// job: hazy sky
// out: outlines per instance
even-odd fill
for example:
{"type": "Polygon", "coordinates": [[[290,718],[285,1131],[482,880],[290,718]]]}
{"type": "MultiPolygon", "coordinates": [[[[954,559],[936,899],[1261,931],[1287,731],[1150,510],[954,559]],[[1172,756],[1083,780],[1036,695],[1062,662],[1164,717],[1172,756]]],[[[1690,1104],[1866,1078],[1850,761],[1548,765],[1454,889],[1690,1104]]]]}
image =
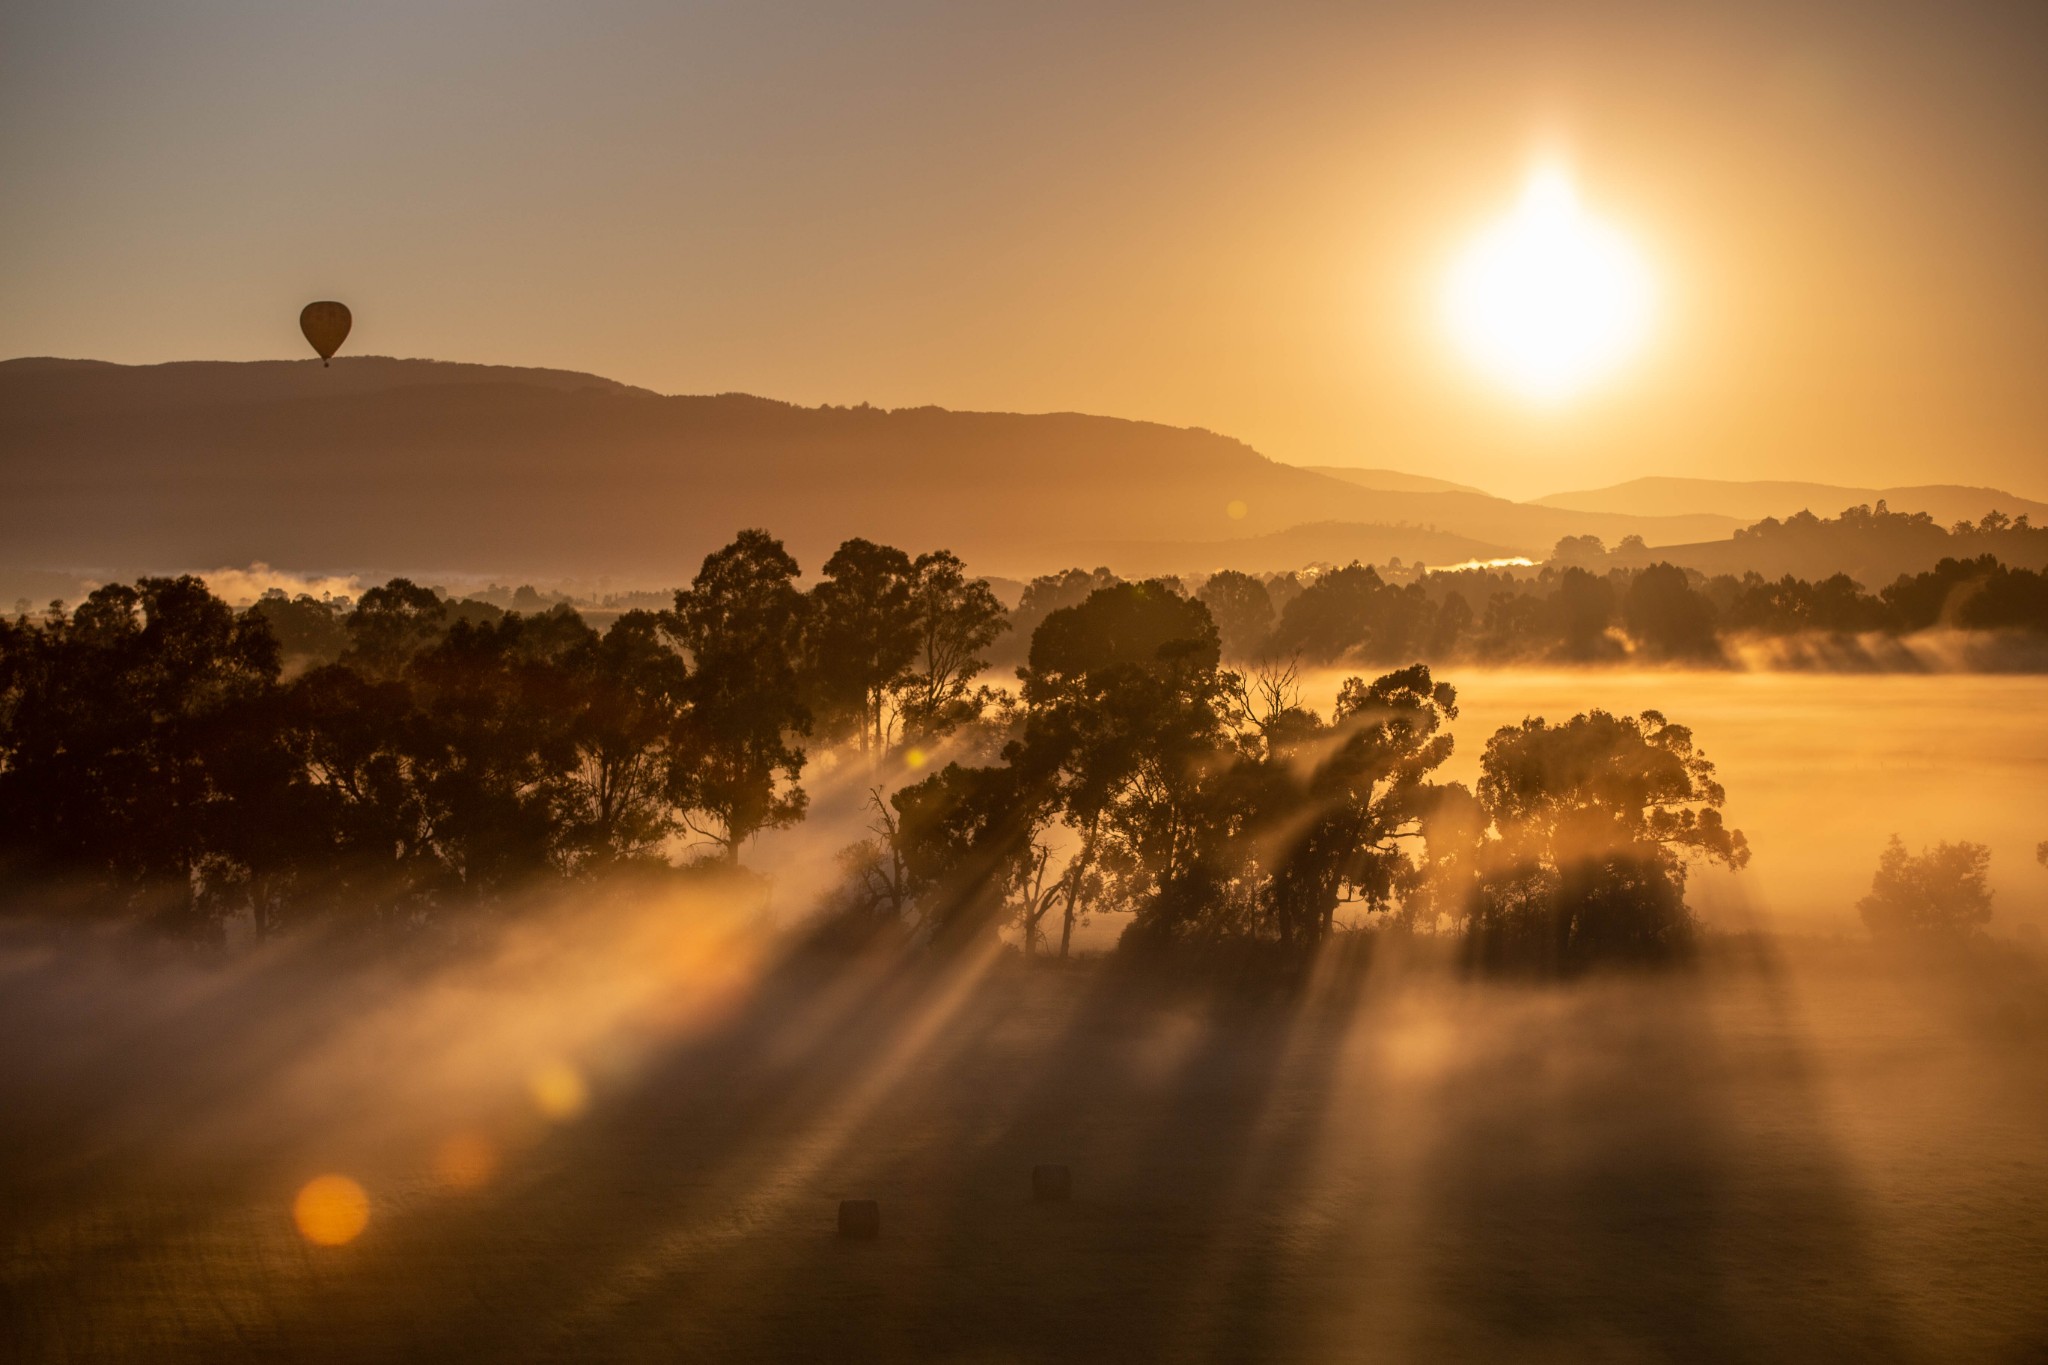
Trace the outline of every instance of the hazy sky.
{"type": "Polygon", "coordinates": [[[1977,480],[2048,495],[2048,4],[1261,4],[730,4],[8,0],[0,19],[0,352],[132,360],[297,356],[299,304],[336,296],[356,310],[350,351],[570,367],[674,392],[742,390],[798,401],[1100,412],[1226,430],[1281,460],[1400,466],[1526,495],[1653,472],[1898,483],[1977,480]],[[1655,342],[1633,368],[1575,406],[1539,413],[1469,372],[1442,337],[1436,291],[1460,241],[1513,203],[1531,158],[1546,148],[1568,157],[1589,207],[1632,232],[1665,289],[1655,342]]]}

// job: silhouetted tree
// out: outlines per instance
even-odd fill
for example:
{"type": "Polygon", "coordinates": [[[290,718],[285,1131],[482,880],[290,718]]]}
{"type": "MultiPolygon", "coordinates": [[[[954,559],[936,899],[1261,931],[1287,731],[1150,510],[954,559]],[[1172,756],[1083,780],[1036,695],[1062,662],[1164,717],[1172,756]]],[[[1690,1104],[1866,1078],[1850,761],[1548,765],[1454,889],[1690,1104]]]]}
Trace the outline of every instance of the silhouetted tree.
{"type": "Polygon", "coordinates": [[[415,655],[434,644],[448,628],[448,606],[432,590],[398,577],[385,585],[367,590],[346,622],[350,644],[342,659],[352,667],[370,677],[396,677],[415,655]]]}
{"type": "Polygon", "coordinates": [[[912,566],[908,585],[912,648],[908,666],[891,685],[907,738],[929,741],[980,717],[992,698],[989,689],[977,687],[976,680],[989,665],[985,653],[1011,625],[987,580],[967,578],[961,561],[948,550],[921,554],[912,566]]]}
{"type": "Polygon", "coordinates": [[[1452,740],[1442,727],[1458,713],[1452,686],[1433,680],[1426,665],[1414,665],[1371,681],[1351,677],[1341,685],[1333,720],[1327,724],[1280,688],[1267,686],[1263,702],[1239,709],[1249,723],[1238,730],[1239,759],[1224,779],[1234,818],[1222,827],[1234,846],[1220,862],[1228,871],[1218,893],[1235,906],[1242,930],[1297,948],[1312,947],[1331,934],[1340,905],[1383,914],[1413,877],[1410,844],[1421,836],[1420,820],[1432,803],[1429,775],[1451,756],[1452,740]]]}
{"type": "Polygon", "coordinates": [[[813,717],[830,737],[853,732],[865,752],[877,754],[888,745],[887,712],[891,694],[907,675],[918,644],[912,606],[912,564],[906,552],[854,538],[843,543],[825,564],[820,582],[811,590],[807,626],[813,717]]]}
{"type": "Polygon", "coordinates": [[[681,656],[669,645],[657,614],[637,609],[621,614],[600,640],[586,641],[564,661],[571,672],[571,708],[567,734],[576,760],[570,776],[571,827],[565,839],[576,867],[652,861],[677,825],[670,802],[672,750],[688,692],[688,670],[681,656]]]}
{"type": "Polygon", "coordinates": [[[1604,961],[1652,961],[1680,956],[1690,947],[1692,922],[1683,900],[1687,863],[1693,857],[1741,868],[1749,859],[1746,840],[1722,821],[1725,794],[1709,761],[1694,748],[1690,731],[1651,711],[1633,719],[1596,710],[1554,727],[1537,718],[1496,732],[1482,755],[1478,795],[1493,831],[1474,899],[1470,927],[1472,949],[1479,961],[1573,969],[1604,961]]]}
{"type": "Polygon", "coordinates": [[[283,664],[294,670],[335,662],[350,647],[351,639],[347,624],[353,606],[344,599],[317,599],[303,593],[293,597],[276,588],[267,591],[251,610],[262,619],[278,645],[283,664]]]}
{"type": "MultiPolygon", "coordinates": [[[[890,837],[911,900],[919,907],[921,925],[936,938],[960,940],[1016,916],[1015,896],[1025,891],[1040,899],[1041,887],[1032,884],[1034,872],[1042,872],[1042,854],[1036,838],[1046,810],[1021,789],[1026,778],[1012,766],[977,768],[948,764],[940,771],[895,793],[889,801],[898,815],[890,837]]],[[[1028,943],[1036,938],[1035,920],[1025,926],[1028,943]]]]}
{"type": "Polygon", "coordinates": [[[1374,568],[1353,564],[1318,577],[1287,604],[1273,638],[1277,650],[1316,662],[1329,662],[1362,652],[1373,639],[1383,616],[1383,600],[1389,590],[1374,568]]]}
{"type": "Polygon", "coordinates": [[[1077,568],[1034,578],[1026,586],[1016,607],[1010,614],[1010,622],[1015,634],[1006,657],[1020,663],[1040,624],[1055,611],[1082,603],[1093,591],[1122,582],[1120,578],[1104,566],[1091,572],[1077,568]]]}
{"type": "Polygon", "coordinates": [[[1571,566],[1597,565],[1605,561],[1607,554],[1606,548],[1598,535],[1567,535],[1557,541],[1550,558],[1554,563],[1571,566]]]}
{"type": "Polygon", "coordinates": [[[1559,658],[1581,662],[1616,657],[1622,652],[1607,634],[1616,606],[1614,589],[1608,581],[1581,568],[1566,568],[1558,577],[1549,602],[1559,658]]]}
{"type": "Polygon", "coordinates": [[[573,856],[566,841],[578,795],[573,775],[579,760],[571,728],[576,716],[569,660],[593,647],[597,638],[573,611],[565,609],[535,617],[508,615],[492,626],[457,622],[437,645],[416,655],[407,670],[416,716],[409,746],[413,776],[426,812],[439,870],[439,895],[473,900],[498,893],[547,873],[565,871],[573,856]]]}
{"type": "Polygon", "coordinates": [[[869,805],[876,815],[869,827],[871,835],[842,849],[838,856],[846,889],[841,908],[863,923],[901,926],[915,891],[904,859],[900,820],[879,786],[869,790],[869,805]]]}
{"type": "Polygon", "coordinates": [[[219,917],[224,877],[216,874],[218,833],[232,820],[242,793],[222,786],[224,765],[244,709],[268,697],[279,673],[276,646],[260,620],[238,616],[192,576],[101,587],[69,615],[54,610],[42,623],[14,627],[7,634],[5,729],[0,744],[0,856],[15,878],[57,878],[94,886],[113,902],[189,931],[203,932],[219,917]]]}
{"type": "Polygon", "coordinates": [[[1622,615],[1630,633],[1653,657],[1674,660],[1718,660],[1721,656],[1711,604],[1691,587],[1683,570],[1667,563],[1651,565],[1638,573],[1625,594],[1622,615]]]}
{"type": "Polygon", "coordinates": [[[385,924],[411,924],[430,909],[441,875],[430,810],[421,787],[415,752],[420,725],[409,684],[397,679],[372,680],[341,664],[309,671],[294,683],[284,703],[283,735],[308,788],[299,798],[320,808],[318,847],[300,850],[287,877],[290,895],[270,912],[272,922],[337,908],[358,919],[385,924]]]}
{"type": "Polygon", "coordinates": [[[794,742],[809,732],[810,717],[801,699],[799,648],[807,603],[793,584],[800,570],[779,542],[761,530],[746,530],[728,546],[708,556],[690,588],[678,591],[663,624],[691,660],[686,707],[677,729],[670,772],[670,797],[692,829],[718,844],[726,861],[736,863],[741,845],[761,830],[789,825],[802,817],[809,799],[798,783],[806,757],[794,742]]]}
{"type": "Polygon", "coordinates": [[[1989,847],[1971,842],[1941,843],[1912,856],[1895,834],[1881,855],[1870,893],[1857,904],[1868,930],[1878,937],[1902,936],[1964,937],[1977,931],[1992,918],[1992,892],[1988,884],[1989,847]]]}
{"type": "Polygon", "coordinates": [[[1207,609],[1217,628],[1224,657],[1239,660],[1254,658],[1266,647],[1276,619],[1270,594],[1265,584],[1249,575],[1233,570],[1223,570],[1209,576],[1196,597],[1207,609]]]}
{"type": "Polygon", "coordinates": [[[1473,613],[1463,593],[1449,592],[1438,607],[1425,649],[1425,657],[1431,660],[1448,660],[1461,656],[1473,624],[1473,613]]]}
{"type": "Polygon", "coordinates": [[[1012,757],[1028,793],[1049,792],[1079,844],[1065,871],[1062,953],[1067,950],[1075,922],[1089,911],[1082,893],[1112,876],[1129,902],[1171,893],[1178,879],[1192,871],[1190,843],[1180,837],[1182,822],[1192,817],[1198,792],[1194,768],[1214,752],[1224,733],[1219,707],[1225,684],[1218,670],[1220,645],[1207,609],[1156,580],[1098,589],[1083,603],[1048,615],[1032,638],[1029,664],[1022,674],[1026,725],[1012,757]]]}

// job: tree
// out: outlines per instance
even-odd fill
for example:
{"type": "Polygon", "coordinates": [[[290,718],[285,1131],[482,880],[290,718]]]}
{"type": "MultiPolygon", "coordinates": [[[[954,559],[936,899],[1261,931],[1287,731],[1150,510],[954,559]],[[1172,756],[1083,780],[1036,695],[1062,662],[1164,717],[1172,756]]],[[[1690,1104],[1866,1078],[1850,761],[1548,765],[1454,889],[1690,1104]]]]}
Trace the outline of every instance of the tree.
{"type": "Polygon", "coordinates": [[[1213,758],[1225,738],[1220,706],[1226,684],[1218,669],[1220,643],[1206,608],[1158,580],[1099,589],[1079,605],[1055,611],[1035,631],[1022,681],[1026,714],[1023,736],[1010,755],[1030,799],[1052,802],[1071,829],[1078,845],[1064,870],[1062,954],[1089,903],[1083,895],[1112,881],[1130,904],[1174,898],[1179,880],[1194,871],[1195,842],[1186,837],[1200,798],[1199,769],[1213,758]]]}
{"type": "Polygon", "coordinates": [[[1196,597],[1208,610],[1217,627],[1224,656],[1233,659],[1249,659],[1264,649],[1273,630],[1275,614],[1271,596],[1265,584],[1247,574],[1232,570],[1222,570],[1210,576],[1196,597]]]}
{"type": "Polygon", "coordinates": [[[1638,572],[1624,596],[1623,617],[1628,630],[1648,655],[1659,659],[1705,661],[1722,658],[1711,604],[1691,587],[1684,570],[1667,563],[1657,563],[1638,572]]]}
{"type": "Polygon", "coordinates": [[[1382,914],[1413,879],[1408,844],[1421,836],[1420,820],[1434,805],[1428,776],[1451,756],[1452,739],[1443,726],[1457,715],[1455,690],[1419,663],[1369,682],[1355,677],[1344,681],[1329,725],[1269,684],[1264,706],[1243,709],[1253,723],[1239,734],[1243,757],[1228,782],[1238,794],[1234,834],[1240,849],[1229,861],[1234,898],[1249,914],[1253,931],[1298,949],[1311,948],[1330,936],[1339,906],[1349,903],[1382,914]]]}
{"type": "Polygon", "coordinates": [[[1970,842],[1940,843],[1912,856],[1895,833],[1880,856],[1870,893],[1857,903],[1868,930],[1880,938],[1910,935],[1956,938],[1973,934],[1992,919],[1992,892],[1988,884],[1989,846],[1970,842]]]}
{"type": "Polygon", "coordinates": [[[571,777],[572,828],[567,840],[579,868],[652,860],[676,827],[668,788],[671,743],[677,731],[689,685],[686,663],[664,637],[658,615],[638,609],[622,614],[599,640],[588,641],[569,658],[573,712],[567,729],[576,760],[571,777]]]}
{"type": "Polygon", "coordinates": [[[1612,657],[1620,652],[1607,634],[1615,609],[1615,592],[1607,579],[1593,574],[1582,568],[1567,568],[1558,576],[1549,604],[1559,656],[1569,661],[1582,662],[1612,657]]]}
{"type": "Polygon", "coordinates": [[[1691,946],[1692,922],[1683,898],[1688,862],[1697,859],[1742,868],[1750,856],[1745,838],[1722,821],[1725,794],[1708,759],[1694,748],[1691,731],[1650,710],[1635,718],[1594,710],[1555,727],[1536,717],[1495,733],[1482,755],[1478,796],[1493,832],[1475,890],[1469,928],[1472,952],[1483,962],[1574,969],[1605,961],[1655,961],[1682,956],[1691,946]]]}
{"type": "Polygon", "coordinates": [[[439,643],[415,656],[405,673],[413,692],[414,721],[405,743],[414,783],[425,808],[443,896],[475,901],[539,877],[566,871],[577,857],[566,840],[579,797],[573,775],[579,761],[573,734],[577,696],[570,661],[595,645],[596,636],[573,611],[564,608],[535,617],[507,615],[493,625],[458,621],[439,643]]]}
{"type": "Polygon", "coordinates": [[[1027,650],[1038,626],[1055,611],[1082,603],[1095,591],[1124,581],[1105,567],[1099,567],[1091,572],[1077,568],[1034,578],[1025,586],[1017,606],[1009,615],[1015,634],[1006,655],[1027,650]]]}
{"type": "Polygon", "coordinates": [[[1588,534],[1584,535],[1566,535],[1557,542],[1550,557],[1553,563],[1578,566],[1602,563],[1607,555],[1606,547],[1598,536],[1588,534]]]}
{"type": "Polygon", "coordinates": [[[691,829],[716,843],[726,861],[737,864],[739,847],[761,830],[789,825],[802,818],[809,799],[798,783],[806,757],[793,741],[809,733],[811,719],[800,694],[799,655],[807,602],[793,585],[800,569],[779,542],[760,530],[746,530],[729,545],[707,556],[690,588],[676,592],[674,609],[663,617],[664,628],[688,656],[691,671],[672,749],[670,797],[691,829]]]}
{"type": "Polygon", "coordinates": [[[912,564],[907,553],[858,538],[845,541],[825,564],[820,582],[810,592],[806,626],[812,715],[832,733],[855,733],[864,752],[878,756],[888,743],[886,712],[892,692],[908,674],[918,644],[912,605],[912,564]]]}
{"type": "Polygon", "coordinates": [[[401,679],[369,679],[343,664],[314,669],[295,681],[284,700],[282,726],[284,739],[309,790],[305,798],[319,810],[317,845],[296,849],[282,875],[270,880],[285,893],[268,917],[275,923],[332,906],[369,921],[405,924],[427,909],[442,878],[429,806],[421,789],[416,754],[419,726],[411,687],[401,679]]]}
{"type": "Polygon", "coordinates": [[[346,622],[350,645],[342,657],[351,667],[368,676],[396,677],[414,656],[437,641],[448,627],[448,608],[437,594],[404,578],[394,578],[385,585],[367,590],[346,622]]]}
{"type": "Polygon", "coordinates": [[[1439,605],[1425,648],[1425,655],[1428,659],[1441,662],[1455,658],[1463,651],[1466,636],[1473,625],[1473,614],[1468,602],[1462,593],[1452,590],[1439,605]]]}
{"type": "Polygon", "coordinates": [[[262,618],[279,647],[281,660],[296,668],[333,663],[348,649],[351,639],[347,626],[351,606],[346,599],[317,599],[303,593],[293,598],[275,587],[267,591],[251,610],[262,618]]]}
{"type": "MultiPolygon", "coordinates": [[[[901,885],[918,907],[922,924],[935,938],[959,940],[1000,923],[1015,908],[1011,897],[1026,891],[1041,917],[1043,854],[1036,838],[1046,812],[1020,789],[1023,777],[1015,767],[972,768],[948,763],[942,770],[890,796],[895,819],[889,823],[888,845],[901,869],[901,885]]],[[[1027,913],[1024,919],[1027,947],[1036,941],[1037,918],[1027,913]]]]}
{"type": "Polygon", "coordinates": [[[18,623],[7,635],[5,731],[0,734],[0,862],[17,875],[79,880],[181,932],[205,933],[215,927],[240,876],[221,857],[220,836],[261,795],[223,784],[244,714],[272,695],[278,675],[277,648],[260,617],[239,616],[193,576],[102,586],[68,615],[56,609],[40,624],[18,623]]]}
{"type": "Polygon", "coordinates": [[[937,551],[919,556],[911,568],[909,597],[913,644],[909,666],[892,686],[907,737],[929,741],[981,716],[989,700],[988,689],[976,690],[975,681],[989,665],[984,653],[1010,626],[1004,609],[985,579],[967,579],[962,561],[949,551],[937,551]]]}
{"type": "Polygon", "coordinates": [[[1329,662],[1363,652],[1383,628],[1384,599],[1390,591],[1375,569],[1355,563],[1317,577],[1287,604],[1273,636],[1275,647],[1283,653],[1295,654],[1314,662],[1329,662]]]}

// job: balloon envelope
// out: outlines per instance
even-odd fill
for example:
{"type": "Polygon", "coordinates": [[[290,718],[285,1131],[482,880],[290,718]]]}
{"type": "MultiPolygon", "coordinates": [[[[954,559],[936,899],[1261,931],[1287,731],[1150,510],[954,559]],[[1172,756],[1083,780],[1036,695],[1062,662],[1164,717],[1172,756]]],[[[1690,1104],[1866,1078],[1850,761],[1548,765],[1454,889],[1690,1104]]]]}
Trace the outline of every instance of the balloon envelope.
{"type": "Polygon", "coordinates": [[[305,306],[300,317],[301,329],[310,344],[325,362],[338,350],[350,331],[352,319],[349,309],[337,301],[316,301],[305,306]]]}

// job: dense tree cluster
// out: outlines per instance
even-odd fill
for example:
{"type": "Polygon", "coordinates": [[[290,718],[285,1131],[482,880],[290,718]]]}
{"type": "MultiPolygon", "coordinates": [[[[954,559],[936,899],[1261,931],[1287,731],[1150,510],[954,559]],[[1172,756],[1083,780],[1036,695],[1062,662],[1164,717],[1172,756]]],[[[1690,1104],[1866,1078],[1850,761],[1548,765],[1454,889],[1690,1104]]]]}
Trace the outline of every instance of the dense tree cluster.
{"type": "Polygon", "coordinates": [[[1055,929],[1063,953],[1077,921],[1098,910],[1130,913],[1124,944],[1138,948],[1230,939],[1304,950],[1345,922],[1397,920],[1465,930],[1479,961],[1567,969],[1614,958],[1667,959],[1688,947],[1691,919],[1683,904],[1686,865],[1694,858],[1744,865],[1747,844],[1720,820],[1723,793],[1686,730],[1651,712],[1636,720],[1594,712],[1553,728],[1538,720],[1499,732],[1486,747],[1478,793],[1433,778],[1450,755],[1456,693],[1421,664],[1343,682],[1328,720],[1304,704],[1291,672],[1243,675],[1221,668],[1220,630],[1205,603],[1159,580],[1107,585],[1046,616],[1032,637],[1015,734],[997,766],[950,766],[897,793],[861,864],[899,870],[890,912],[909,906],[939,936],[1015,922],[1028,952],[1055,929]]]}
{"type": "Polygon", "coordinates": [[[409,922],[530,883],[698,854],[731,861],[751,835],[801,818],[806,741],[879,747],[956,728],[978,714],[983,651],[1005,626],[1000,603],[946,552],[916,557],[856,540],[843,546],[808,593],[797,589],[798,564],[766,533],[750,530],[713,555],[668,611],[624,611],[601,634],[564,604],[532,615],[449,601],[404,579],[371,590],[349,606],[276,596],[238,614],[191,577],[102,587],[76,608],[0,624],[0,885],[43,901],[65,890],[198,934],[245,913],[260,933],[336,906],[361,919],[409,922]]]}
{"type": "Polygon", "coordinates": [[[2048,573],[2010,567],[1990,555],[1944,561],[1871,594],[1844,574],[1813,582],[1788,575],[1772,581],[1757,574],[1708,576],[1661,562],[1638,567],[1591,568],[1561,552],[1538,571],[1469,570],[1405,573],[1360,565],[1262,578],[1227,569],[1210,576],[1195,592],[1212,614],[1226,661],[1294,659],[1313,664],[1475,663],[1644,661],[1714,665],[1725,661],[1729,642],[1741,638],[1877,632],[1901,636],[1938,627],[2048,633],[2048,573]]]}
{"type": "MultiPolygon", "coordinates": [[[[76,608],[0,624],[0,884],[46,903],[66,890],[196,936],[243,916],[261,935],[325,913],[390,925],[415,925],[538,883],[692,859],[731,864],[751,836],[804,818],[807,745],[838,745],[875,762],[982,720],[998,734],[1000,762],[948,765],[905,788],[874,787],[875,837],[846,852],[850,911],[922,931],[938,943],[1010,925],[1028,952],[1070,948],[1075,927],[1093,913],[1126,912],[1133,947],[1228,941],[1304,952],[1350,921],[1462,928],[1480,961],[1563,967],[1681,952],[1692,924],[1682,901],[1688,861],[1744,862],[1743,839],[1720,822],[1721,790],[1682,726],[1602,714],[1501,730],[1485,748],[1477,792],[1435,780],[1451,751],[1456,693],[1422,662],[1343,681],[1327,716],[1306,704],[1293,671],[1224,668],[1224,632],[1293,631],[1305,645],[1348,605],[1417,598],[1358,568],[1299,583],[1275,622],[1261,581],[1217,574],[1196,597],[1170,579],[1129,583],[1080,571],[1031,584],[1026,602],[1039,611],[1013,695],[985,685],[986,655],[1007,624],[992,591],[943,551],[918,557],[858,539],[843,544],[806,591],[796,561],[767,533],[749,530],[712,555],[666,610],[626,609],[599,632],[565,602],[524,614],[394,580],[345,605],[274,595],[238,613],[190,577],[102,587],[76,608]]],[[[1591,575],[1569,581],[1587,639],[1602,605],[1625,615],[1660,584],[1607,597],[1591,575]]]]}
{"type": "Polygon", "coordinates": [[[1733,533],[1736,539],[1766,539],[1813,534],[1878,535],[2018,536],[2023,540],[2035,537],[2034,544],[2048,548],[2048,528],[2033,528],[2028,515],[2012,517],[1994,508],[1975,523],[1963,518],[1945,529],[1927,512],[1903,513],[1891,511],[1885,499],[1874,504],[1847,508],[1836,518],[1821,518],[1807,509],[1784,519],[1770,517],[1733,533]]]}

